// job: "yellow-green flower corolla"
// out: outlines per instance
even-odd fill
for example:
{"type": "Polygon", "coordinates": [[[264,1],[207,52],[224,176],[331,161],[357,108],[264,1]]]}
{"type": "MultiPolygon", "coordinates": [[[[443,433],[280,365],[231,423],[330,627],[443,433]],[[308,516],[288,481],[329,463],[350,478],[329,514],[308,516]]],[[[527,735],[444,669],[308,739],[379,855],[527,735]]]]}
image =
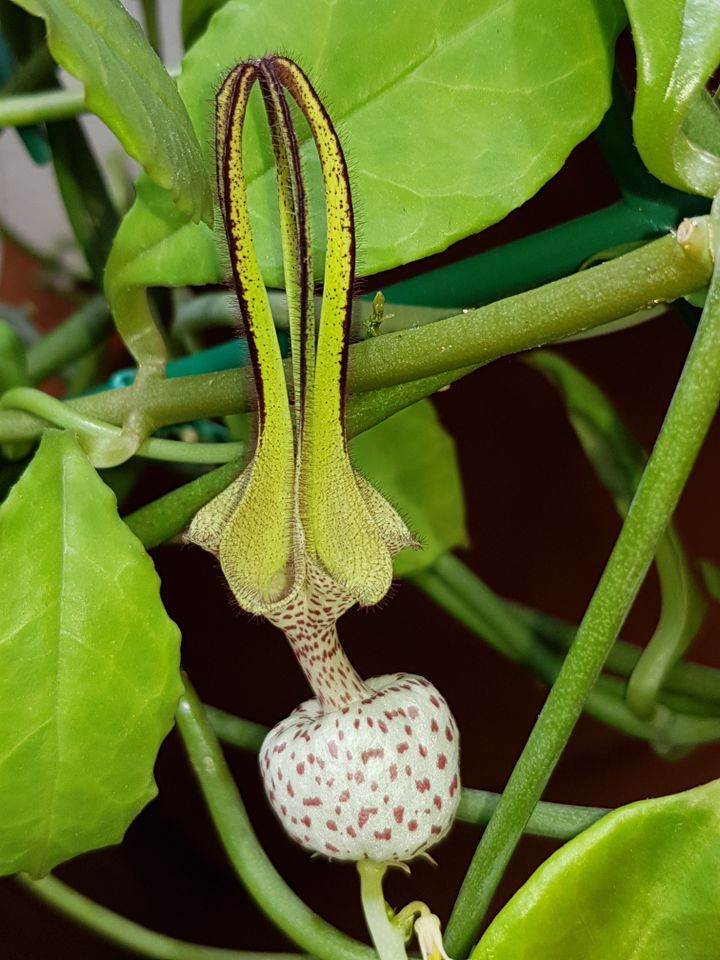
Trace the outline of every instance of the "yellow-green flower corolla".
{"type": "Polygon", "coordinates": [[[395,510],[373,486],[355,472],[349,458],[344,423],[347,352],[355,254],[353,213],[347,169],[341,146],[328,116],[303,71],[284,57],[271,56],[240,64],[226,77],[217,94],[216,137],[218,191],[234,279],[252,360],[257,393],[258,427],[254,456],[240,477],[196,515],[187,537],[216,554],[237,601],[248,612],[267,616],[280,626],[289,609],[311,615],[310,605],[333,612],[334,620],[352,604],[373,605],[385,595],[392,581],[392,555],[416,542],[395,510]],[[242,137],[249,96],[256,81],[262,91],[275,157],[291,339],[294,405],[290,403],[283,364],[266,291],[253,245],[244,178],[242,137]],[[295,101],[306,120],[320,158],[327,213],[327,245],[322,305],[317,334],[313,303],[313,275],[307,203],[298,142],[286,93],[295,101]]]}

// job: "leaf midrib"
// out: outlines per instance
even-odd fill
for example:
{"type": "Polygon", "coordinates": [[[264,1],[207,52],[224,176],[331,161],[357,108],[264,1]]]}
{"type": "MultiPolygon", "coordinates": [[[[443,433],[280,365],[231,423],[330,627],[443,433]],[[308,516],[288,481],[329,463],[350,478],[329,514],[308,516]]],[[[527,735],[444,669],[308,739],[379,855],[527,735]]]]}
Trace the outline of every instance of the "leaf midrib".
{"type": "MultiPolygon", "coordinates": [[[[67,523],[67,481],[68,459],[63,456],[59,482],[59,491],[58,502],[60,514],[59,523],[61,533],[57,580],[59,587],[55,601],[54,638],[53,650],[55,655],[52,674],[53,684],[49,716],[46,722],[50,727],[48,737],[52,737],[54,741],[51,746],[52,771],[48,778],[45,825],[43,838],[38,846],[38,858],[41,864],[46,865],[49,857],[50,841],[55,821],[59,779],[61,742],[59,701],[60,697],[62,663],[61,648],[61,639],[64,634],[63,613],[63,597],[66,589],[67,523]]],[[[44,867],[40,866],[37,872],[42,872],[44,867]]]]}

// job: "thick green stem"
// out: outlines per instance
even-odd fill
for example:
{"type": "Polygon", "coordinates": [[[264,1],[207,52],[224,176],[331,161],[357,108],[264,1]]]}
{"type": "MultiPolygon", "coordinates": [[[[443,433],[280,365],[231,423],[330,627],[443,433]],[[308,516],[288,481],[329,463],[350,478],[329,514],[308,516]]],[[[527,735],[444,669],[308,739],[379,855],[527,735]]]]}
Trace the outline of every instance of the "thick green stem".
{"type": "Polygon", "coordinates": [[[146,549],[150,549],[174,537],[188,526],[198,510],[229,485],[239,474],[242,468],[242,460],[234,460],[181,486],[125,517],[125,522],[141,541],[146,549]]]}
{"type": "Polygon", "coordinates": [[[179,730],[212,819],[224,848],[237,874],[250,895],[269,919],[294,942],[321,960],[377,960],[372,950],[335,929],[310,910],[284,882],[259,844],[219,745],[196,694],[186,681],[186,691],[179,704],[176,717],[179,730]]]}
{"type": "Polygon", "coordinates": [[[17,878],[23,887],[61,914],[129,952],[157,960],[306,960],[301,955],[294,953],[267,953],[226,949],[189,943],[152,931],[112,911],[77,892],[53,876],[34,881],[23,875],[17,878]]]}
{"type": "Polygon", "coordinates": [[[383,878],[388,868],[387,864],[365,860],[357,862],[357,868],[360,878],[362,907],[367,926],[377,953],[379,960],[407,960],[407,955],[402,934],[389,918],[383,892],[382,884],[383,878]]]}
{"type": "MultiPolygon", "coordinates": [[[[349,388],[351,395],[401,384],[400,391],[425,378],[428,393],[495,359],[591,329],[661,301],[669,301],[707,285],[713,265],[708,246],[706,218],[700,218],[689,242],[679,243],[674,236],[665,237],[624,256],[522,294],[412,330],[400,331],[353,344],[350,349],[349,388]]],[[[219,373],[164,381],[160,379],[70,402],[80,411],[119,425],[130,409],[142,409],[154,424],[161,425],[240,412],[252,408],[253,388],[249,371],[228,370],[219,373]]],[[[32,439],[43,430],[43,422],[26,414],[0,412],[0,443],[32,439]]]]}
{"type": "MultiPolygon", "coordinates": [[[[663,425],[619,537],[567,657],[478,848],[466,876],[448,928],[448,952],[466,956],[499,881],[528,820],[543,791],[582,710],[585,701],[620,630],[651,563],[659,541],[674,510],[720,400],[720,283],[713,277],[703,317],[663,425]]],[[[679,240],[686,243],[694,238],[683,229],[679,240]]]]}

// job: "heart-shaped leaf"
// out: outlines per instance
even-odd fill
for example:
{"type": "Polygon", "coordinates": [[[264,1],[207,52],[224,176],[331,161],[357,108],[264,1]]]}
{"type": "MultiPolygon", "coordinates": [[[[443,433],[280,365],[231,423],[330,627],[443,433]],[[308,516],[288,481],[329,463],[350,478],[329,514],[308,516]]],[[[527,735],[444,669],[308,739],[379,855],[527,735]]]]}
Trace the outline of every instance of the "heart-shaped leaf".
{"type": "Polygon", "coordinates": [[[156,793],[152,769],[160,745],[172,724],[174,710],[181,691],[179,672],[179,632],[161,605],[158,576],[140,543],[118,517],[114,496],[96,474],[72,433],[47,432],[35,457],[0,509],[0,566],[3,588],[0,622],[0,875],[23,871],[38,876],[79,853],[119,841],[135,816],[156,793]]]}
{"type": "Polygon", "coordinates": [[[181,19],[181,30],[185,48],[189,48],[205,30],[212,14],[224,4],[227,0],[182,0],[181,19]]]}
{"type": "Polygon", "coordinates": [[[635,803],[613,812],[560,849],[542,865],[493,921],[472,955],[472,960],[653,960],[716,960],[720,941],[720,780],[681,794],[635,803]]]}
{"type": "Polygon", "coordinates": [[[720,108],[707,94],[706,83],[720,64],[720,19],[716,0],[625,0],[631,24],[637,57],[637,82],[633,119],[634,138],[640,155],[650,171],[669,185],[711,197],[720,190],[720,153],[712,149],[717,143],[720,124],[720,108]]]}
{"type": "Polygon", "coordinates": [[[154,182],[167,193],[186,217],[195,221],[202,219],[211,224],[213,215],[210,182],[188,115],[175,85],[145,37],[139,25],[117,0],[13,0],[21,7],[46,21],[48,46],[57,62],[84,84],[87,107],[99,116],[116,135],[128,153],[142,165],[154,182]]]}

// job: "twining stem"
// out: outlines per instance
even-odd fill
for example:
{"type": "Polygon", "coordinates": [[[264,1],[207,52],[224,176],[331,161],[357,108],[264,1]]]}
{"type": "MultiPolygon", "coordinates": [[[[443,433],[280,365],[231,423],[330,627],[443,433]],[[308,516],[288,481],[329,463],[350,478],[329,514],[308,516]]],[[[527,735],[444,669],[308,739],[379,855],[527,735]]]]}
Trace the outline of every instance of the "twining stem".
{"type": "Polygon", "coordinates": [[[296,953],[268,953],[227,949],[190,943],[150,930],[116,913],[84,896],[51,875],[35,881],[21,874],[16,880],[27,890],[64,916],[128,951],[155,960],[310,960],[296,953]]]}
{"type": "MultiPolygon", "coordinates": [[[[720,283],[715,275],[710,285],[705,309],[668,412],[615,546],[563,666],[509,780],[502,799],[478,847],[463,884],[448,927],[448,952],[466,956],[493,894],[530,815],[544,789],[581,712],[585,700],[626,617],[652,561],[658,543],[673,512],[720,400],[720,283]]],[[[716,203],[712,218],[719,217],[716,203]]],[[[686,239],[684,230],[679,240],[686,239]]]]}
{"type": "MultiPolygon", "coordinates": [[[[586,829],[610,811],[606,808],[573,805],[539,801],[526,826],[525,832],[532,835],[563,840],[570,839],[586,829]]],[[[269,730],[263,725],[234,716],[216,708],[205,705],[204,709],[208,719],[217,736],[226,744],[242,749],[258,752],[269,730]]],[[[500,801],[500,793],[464,787],[457,813],[457,819],[470,824],[479,825],[486,824],[500,801]]]]}
{"type": "MultiPolygon", "coordinates": [[[[625,517],[645,465],[646,455],[602,392],[567,361],[551,350],[533,351],[525,358],[529,365],[539,370],[560,392],[566,404],[569,418],[581,444],[598,477],[610,494],[621,517],[625,517]]],[[[640,655],[627,686],[626,698],[629,706],[640,720],[653,720],[656,714],[657,700],[669,671],[680,659],[701,626],[707,606],[696,583],[678,536],[670,523],[658,545],[655,561],[660,587],[661,609],[657,627],[640,655]]]]}
{"type": "MultiPolygon", "coordinates": [[[[679,695],[695,702],[697,707],[711,712],[720,709],[720,669],[682,660],[673,666],[666,677],[664,688],[667,694],[679,695]]],[[[528,607],[512,603],[511,607],[525,623],[532,627],[537,636],[554,649],[564,652],[569,648],[576,633],[576,626],[528,607]]],[[[607,660],[605,667],[625,678],[631,674],[641,654],[641,649],[633,644],[617,640],[607,660]]]]}
{"type": "MultiPolygon", "coordinates": [[[[670,301],[707,285],[713,264],[708,245],[706,218],[699,218],[690,244],[683,245],[670,235],[621,257],[538,288],[414,330],[399,331],[351,345],[349,353],[349,389],[352,394],[428,378],[427,394],[492,360],[597,327],[659,301],[670,301]]],[[[247,371],[229,370],[213,374],[150,382],[71,401],[74,408],[112,423],[122,423],[129,409],[142,407],[158,425],[226,415],[252,408],[253,387],[247,371]]],[[[0,412],[0,443],[32,439],[43,430],[43,421],[22,413],[0,412]]]]}
{"type": "MultiPolygon", "coordinates": [[[[23,409],[39,415],[53,425],[76,430],[86,441],[91,458],[93,453],[93,440],[111,441],[120,437],[121,429],[114,425],[81,413],[47,393],[29,387],[16,387],[5,392],[0,399],[0,407],[23,409]]],[[[181,462],[215,464],[235,460],[244,453],[245,444],[238,442],[208,443],[190,443],[159,438],[150,438],[142,443],[136,454],[145,458],[181,462]]]]}
{"type": "MultiPolygon", "coordinates": [[[[412,577],[415,584],[466,627],[503,655],[531,670],[536,677],[548,684],[555,682],[562,665],[562,658],[557,650],[547,644],[534,621],[540,616],[518,608],[497,596],[457,558],[449,554],[438,559],[433,567],[412,577]]],[[[583,706],[587,713],[629,735],[648,740],[663,749],[693,746],[706,742],[720,740],[720,721],[716,705],[696,697],[690,692],[661,695],[662,705],[657,708],[651,721],[642,720],[633,713],[625,699],[626,683],[620,680],[602,675],[597,679],[583,706]]],[[[706,679],[713,674],[694,665],[684,664],[674,668],[687,684],[684,667],[695,666],[693,674],[706,679]]],[[[636,647],[631,662],[625,645],[621,652],[625,676],[641,654],[636,647]]],[[[565,624],[566,650],[574,631],[565,624]]],[[[718,677],[716,695],[720,695],[720,677],[718,677]]]]}
{"type": "Polygon", "coordinates": [[[378,956],[379,960],[407,960],[407,955],[402,934],[399,928],[393,924],[388,916],[382,885],[383,878],[388,868],[387,864],[365,860],[361,860],[356,865],[360,878],[361,898],[365,920],[378,956]]]}
{"type": "Polygon", "coordinates": [[[294,942],[320,960],[376,960],[374,952],[331,926],[311,911],[283,881],[259,844],[219,745],[196,694],[186,680],[185,694],[180,701],[176,716],[178,728],[212,819],[224,848],[237,874],[250,895],[269,919],[294,942]]]}

